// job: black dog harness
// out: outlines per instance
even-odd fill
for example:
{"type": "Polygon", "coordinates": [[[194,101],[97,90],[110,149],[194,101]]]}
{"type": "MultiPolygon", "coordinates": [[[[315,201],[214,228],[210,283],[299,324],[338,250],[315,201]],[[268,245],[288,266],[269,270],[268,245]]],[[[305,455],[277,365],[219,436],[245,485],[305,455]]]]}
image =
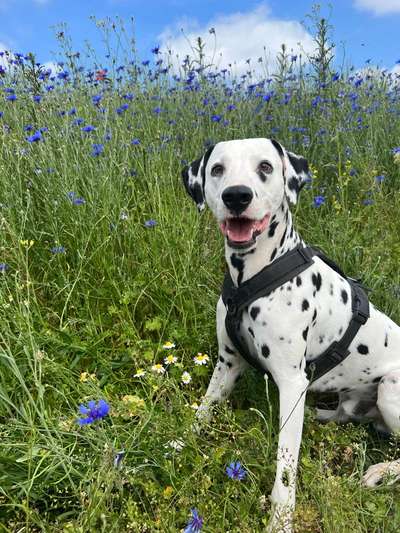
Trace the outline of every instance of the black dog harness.
{"type": "Polygon", "coordinates": [[[308,268],[314,263],[313,256],[318,257],[349,282],[351,288],[352,308],[352,316],[348,327],[339,341],[335,341],[321,354],[306,363],[306,373],[309,380],[314,382],[344,360],[350,353],[348,348],[361,326],[365,324],[369,317],[369,304],[368,299],[359,281],[347,277],[339,267],[319,250],[308,246],[298,245],[294,250],[289,251],[236,288],[228,271],[225,276],[222,291],[222,298],[227,310],[225,324],[227,333],[234,346],[249,364],[264,374],[266,370],[261,364],[258,358],[251,354],[240,332],[240,327],[243,311],[252,303],[259,298],[268,296],[270,293],[308,268]]]}

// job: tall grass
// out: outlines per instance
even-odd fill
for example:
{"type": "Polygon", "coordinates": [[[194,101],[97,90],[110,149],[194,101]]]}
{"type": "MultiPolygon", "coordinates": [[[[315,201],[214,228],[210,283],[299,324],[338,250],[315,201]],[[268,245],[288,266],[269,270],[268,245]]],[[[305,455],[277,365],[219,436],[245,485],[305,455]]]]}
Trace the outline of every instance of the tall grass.
{"type": "MultiPolygon", "coordinates": [[[[269,501],[263,497],[272,489],[277,438],[276,389],[251,370],[238,386],[228,404],[220,407],[211,425],[198,437],[191,432],[195,409],[204,393],[214,363],[199,367],[192,359],[200,352],[216,356],[215,307],[224,271],[222,239],[209,213],[199,216],[181,186],[180,167],[196,157],[211,143],[233,138],[275,136],[289,149],[308,157],[315,174],[296,211],[296,224],[305,240],[320,246],[350,274],[359,275],[372,290],[370,299],[396,320],[400,319],[399,293],[400,173],[396,149],[400,144],[400,93],[394,74],[370,70],[330,73],[326,82],[317,83],[298,58],[287,56],[280,76],[258,79],[252,72],[235,79],[230,72],[186,62],[176,76],[156,50],[149,65],[143,65],[132,50],[121,64],[111,58],[109,71],[81,68],[78,56],[67,49],[67,60],[59,72],[45,74],[32,57],[9,56],[0,81],[0,229],[0,531],[89,532],[121,532],[180,531],[187,524],[191,508],[196,507],[204,520],[204,532],[262,532],[268,519],[269,501]],[[100,422],[81,427],[77,423],[79,404],[103,398],[111,405],[111,413],[100,422]],[[248,472],[245,482],[229,481],[224,469],[231,460],[240,460],[248,472]],[[159,376],[150,367],[161,362],[166,372],[159,376]],[[163,359],[172,353],[178,360],[168,366],[163,359]],[[170,352],[162,347],[168,340],[177,346],[170,352]],[[181,378],[186,370],[193,380],[185,385],[181,378]],[[115,455],[124,449],[123,461],[116,465],[115,455]],[[81,129],[90,124],[95,128],[89,133],[81,129]],[[139,368],[145,370],[144,377],[135,377],[139,368]],[[28,141],[37,130],[39,141],[28,141]]],[[[399,489],[393,487],[370,491],[360,488],[361,472],[371,463],[400,455],[396,439],[382,439],[369,428],[316,424],[311,407],[307,410],[299,473],[296,527],[298,532],[397,532],[400,527],[399,489]]]]}

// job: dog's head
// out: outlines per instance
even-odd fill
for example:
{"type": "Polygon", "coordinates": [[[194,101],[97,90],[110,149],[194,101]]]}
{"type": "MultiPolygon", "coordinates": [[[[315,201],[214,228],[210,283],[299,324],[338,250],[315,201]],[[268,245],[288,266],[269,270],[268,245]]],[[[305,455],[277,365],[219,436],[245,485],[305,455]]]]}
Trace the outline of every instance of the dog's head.
{"type": "Polygon", "coordinates": [[[207,203],[220,225],[222,233],[226,236],[229,245],[235,248],[246,248],[254,244],[258,236],[265,231],[271,218],[278,210],[286,198],[294,205],[297,201],[299,193],[309,177],[309,169],[306,159],[285,150],[277,141],[263,138],[255,138],[220,142],[206,151],[204,155],[183,169],[182,176],[186,190],[195,202],[199,210],[203,210],[207,203]]]}

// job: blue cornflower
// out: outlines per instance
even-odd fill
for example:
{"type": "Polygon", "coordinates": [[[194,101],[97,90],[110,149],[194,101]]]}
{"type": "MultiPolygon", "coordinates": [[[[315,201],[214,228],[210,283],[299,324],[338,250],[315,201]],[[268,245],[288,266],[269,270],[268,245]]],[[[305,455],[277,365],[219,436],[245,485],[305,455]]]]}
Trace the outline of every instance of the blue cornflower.
{"type": "Polygon", "coordinates": [[[92,145],[92,156],[95,157],[99,156],[104,150],[104,146],[105,145],[96,143],[92,145]]]}
{"type": "Polygon", "coordinates": [[[192,518],[184,530],[184,533],[196,533],[200,531],[201,531],[203,524],[203,519],[200,517],[196,508],[193,508],[192,510],[191,508],[192,518]]]}
{"type": "Polygon", "coordinates": [[[160,48],[161,47],[157,46],[155,47],[150,51],[154,54],[157,55],[159,53],[160,49],[160,48]]]}
{"type": "Polygon", "coordinates": [[[55,246],[50,249],[51,253],[56,254],[62,254],[66,252],[66,251],[65,247],[61,246],[55,246]]]}
{"type": "Polygon", "coordinates": [[[64,79],[64,80],[68,78],[69,76],[69,72],[65,70],[63,71],[58,73],[57,76],[60,79],[64,79]]]}
{"type": "Polygon", "coordinates": [[[383,175],[379,175],[375,177],[375,181],[379,184],[383,182],[385,180],[385,176],[383,175]]]}
{"type": "Polygon", "coordinates": [[[42,98],[42,96],[40,95],[34,95],[33,97],[33,101],[36,103],[40,103],[42,98]]]}
{"type": "Polygon", "coordinates": [[[242,480],[246,477],[247,473],[246,471],[239,461],[235,462],[231,462],[226,468],[226,473],[230,479],[237,480],[241,481],[242,480]]]}
{"type": "Polygon", "coordinates": [[[76,422],[80,425],[86,425],[92,423],[96,420],[104,418],[109,412],[110,407],[105,400],[100,399],[97,403],[93,400],[88,402],[87,407],[83,405],[80,405],[79,410],[80,414],[87,415],[86,418],[79,418],[76,422]]]}
{"type": "Polygon", "coordinates": [[[3,274],[7,271],[9,267],[6,263],[2,262],[1,264],[0,262],[0,273],[4,273],[3,274]]]}
{"type": "Polygon", "coordinates": [[[33,130],[33,126],[29,124],[25,126],[24,126],[23,130],[28,132],[33,130]]]}
{"type": "Polygon", "coordinates": [[[133,145],[140,145],[140,140],[136,138],[132,140],[131,143],[133,145]]]}
{"type": "Polygon", "coordinates": [[[49,85],[45,87],[46,91],[49,92],[53,91],[54,89],[54,85],[49,85]]]}
{"type": "Polygon", "coordinates": [[[372,205],[374,202],[374,200],[370,198],[365,198],[367,199],[364,199],[362,203],[367,206],[370,205],[372,205]]]}
{"type": "Polygon", "coordinates": [[[76,115],[77,111],[75,107],[71,108],[68,112],[68,115],[71,116],[72,116],[76,115]]]}
{"type": "Polygon", "coordinates": [[[0,112],[0,117],[1,119],[4,115],[4,114],[1,110],[0,112]]]}
{"type": "Polygon", "coordinates": [[[134,97],[135,96],[131,93],[126,93],[128,94],[125,94],[121,97],[127,100],[132,101],[134,97]]]}
{"type": "Polygon", "coordinates": [[[42,135],[40,130],[37,130],[33,135],[26,137],[26,140],[31,143],[40,141],[41,139],[42,141],[42,135]]]}
{"type": "Polygon", "coordinates": [[[122,104],[121,106],[116,109],[116,113],[120,115],[121,114],[125,112],[129,107],[129,105],[127,104],[122,104]]]}
{"type": "Polygon", "coordinates": [[[149,60],[144,60],[143,62],[142,60],[142,65],[144,66],[148,66],[150,62],[149,60]]]}
{"type": "Polygon", "coordinates": [[[92,101],[94,105],[98,105],[102,99],[103,97],[103,95],[102,94],[98,94],[93,96],[92,97],[92,101]]]}
{"type": "Polygon", "coordinates": [[[72,125],[78,126],[82,124],[83,124],[84,120],[85,119],[81,118],[77,117],[79,118],[74,119],[72,123],[72,125]]]}
{"type": "Polygon", "coordinates": [[[157,221],[153,219],[150,219],[144,222],[144,226],[148,228],[151,228],[157,225],[157,221]]]}
{"type": "Polygon", "coordinates": [[[81,131],[87,132],[87,133],[91,132],[95,130],[95,127],[91,125],[88,125],[83,127],[82,126],[81,131]]]}
{"type": "Polygon", "coordinates": [[[325,203],[325,197],[323,196],[315,196],[313,202],[313,206],[317,208],[318,207],[319,207],[325,203]]]}
{"type": "Polygon", "coordinates": [[[216,122],[220,122],[222,118],[221,115],[212,115],[211,118],[212,121],[216,122]]]}
{"type": "Polygon", "coordinates": [[[16,97],[15,93],[12,93],[7,96],[6,95],[6,100],[9,101],[15,101],[17,99],[17,95],[16,97]]]}
{"type": "Polygon", "coordinates": [[[233,104],[229,104],[226,109],[229,111],[232,111],[236,109],[236,106],[233,104]]]}
{"type": "Polygon", "coordinates": [[[160,114],[162,111],[163,110],[159,107],[157,107],[153,109],[153,112],[157,114],[160,114]]]}
{"type": "Polygon", "coordinates": [[[392,149],[392,153],[395,154],[400,153],[400,146],[398,147],[396,147],[392,149]]]}

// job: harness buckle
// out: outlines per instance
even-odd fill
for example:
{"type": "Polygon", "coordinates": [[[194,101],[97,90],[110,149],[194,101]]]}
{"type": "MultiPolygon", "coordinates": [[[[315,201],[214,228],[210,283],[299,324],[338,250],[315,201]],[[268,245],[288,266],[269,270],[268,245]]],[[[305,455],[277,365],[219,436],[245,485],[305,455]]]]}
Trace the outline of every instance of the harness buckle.
{"type": "Polygon", "coordinates": [[[365,313],[360,309],[357,309],[357,310],[352,319],[358,322],[362,325],[364,325],[367,321],[369,317],[369,315],[365,313]]]}

